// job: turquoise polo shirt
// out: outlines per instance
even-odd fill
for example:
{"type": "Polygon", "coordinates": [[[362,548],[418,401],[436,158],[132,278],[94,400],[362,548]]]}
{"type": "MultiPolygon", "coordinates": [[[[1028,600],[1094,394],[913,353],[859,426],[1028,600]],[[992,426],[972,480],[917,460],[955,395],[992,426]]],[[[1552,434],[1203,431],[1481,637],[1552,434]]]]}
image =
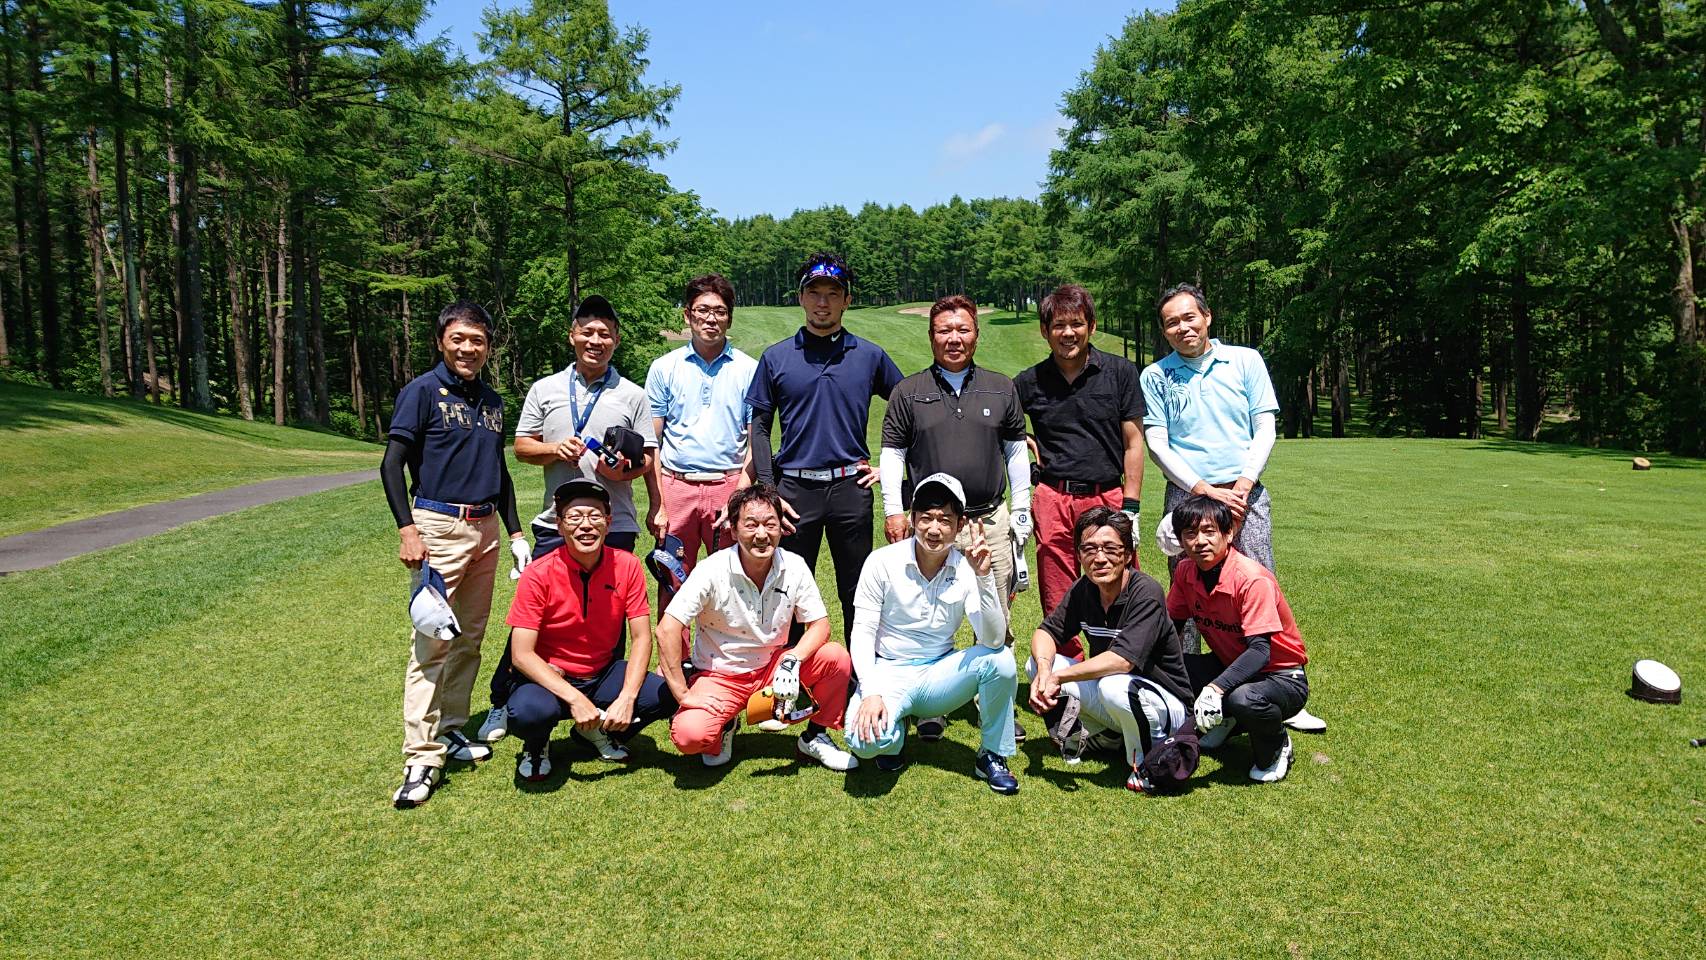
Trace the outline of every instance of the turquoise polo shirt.
{"type": "Polygon", "coordinates": [[[653,362],[646,377],[645,392],[651,416],[662,419],[661,454],[663,467],[679,472],[728,471],[740,468],[744,462],[750,410],[745,400],[758,362],[726,342],[723,352],[708,362],[690,344],[675,350],[653,362]]]}
{"type": "Polygon", "coordinates": [[[1140,380],[1145,400],[1144,426],[1165,426],[1171,448],[1208,484],[1230,483],[1238,479],[1254,437],[1254,418],[1261,413],[1280,410],[1264,361],[1255,349],[1224,344],[1212,338],[1208,364],[1200,371],[1193,369],[1176,351],[1143,369],[1140,380]]]}

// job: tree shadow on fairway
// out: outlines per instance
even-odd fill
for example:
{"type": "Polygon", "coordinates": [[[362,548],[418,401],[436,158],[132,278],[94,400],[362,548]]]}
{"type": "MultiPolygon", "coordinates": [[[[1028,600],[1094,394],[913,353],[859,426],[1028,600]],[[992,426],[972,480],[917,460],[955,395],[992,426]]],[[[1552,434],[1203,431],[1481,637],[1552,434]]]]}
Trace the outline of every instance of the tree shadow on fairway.
{"type": "Polygon", "coordinates": [[[1624,462],[1625,467],[1634,456],[1643,456],[1650,460],[1653,469],[1699,469],[1705,464],[1700,460],[1668,455],[1660,452],[1646,452],[1539,442],[1528,442],[1490,436],[1464,448],[1472,452],[1518,453],[1529,455],[1563,456],[1575,459],[1591,459],[1624,462]]]}

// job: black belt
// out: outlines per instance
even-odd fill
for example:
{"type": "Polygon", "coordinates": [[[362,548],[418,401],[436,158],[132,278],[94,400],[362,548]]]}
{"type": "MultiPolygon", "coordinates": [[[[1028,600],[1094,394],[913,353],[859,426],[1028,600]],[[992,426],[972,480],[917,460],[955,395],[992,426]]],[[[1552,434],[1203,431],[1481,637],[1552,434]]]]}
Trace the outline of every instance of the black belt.
{"type": "Polygon", "coordinates": [[[1000,500],[991,504],[984,506],[967,508],[965,515],[966,519],[981,519],[991,515],[998,510],[1001,505],[1000,500]]]}
{"type": "Polygon", "coordinates": [[[1055,480],[1044,478],[1043,483],[1057,491],[1072,495],[1097,495],[1120,486],[1119,481],[1099,484],[1095,483],[1067,480],[1055,480]]]}

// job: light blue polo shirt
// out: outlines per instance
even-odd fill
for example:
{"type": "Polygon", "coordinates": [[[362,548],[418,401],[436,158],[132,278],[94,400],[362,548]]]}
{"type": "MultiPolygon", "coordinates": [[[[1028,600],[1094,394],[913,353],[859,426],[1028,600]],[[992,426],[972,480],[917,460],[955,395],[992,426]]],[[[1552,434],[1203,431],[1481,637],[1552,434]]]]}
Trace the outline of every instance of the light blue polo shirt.
{"type": "Polygon", "coordinates": [[[1264,361],[1255,349],[1224,344],[1212,338],[1208,365],[1200,371],[1194,370],[1176,351],[1143,369],[1140,380],[1145,400],[1144,426],[1165,426],[1171,447],[1207,484],[1233,483],[1241,473],[1254,436],[1255,415],[1280,410],[1264,361]]]}
{"type": "Polygon", "coordinates": [[[743,466],[751,411],[745,400],[758,362],[726,342],[723,352],[708,363],[688,344],[654,361],[646,378],[645,392],[651,415],[664,421],[661,442],[662,466],[677,472],[730,471],[743,466]]]}

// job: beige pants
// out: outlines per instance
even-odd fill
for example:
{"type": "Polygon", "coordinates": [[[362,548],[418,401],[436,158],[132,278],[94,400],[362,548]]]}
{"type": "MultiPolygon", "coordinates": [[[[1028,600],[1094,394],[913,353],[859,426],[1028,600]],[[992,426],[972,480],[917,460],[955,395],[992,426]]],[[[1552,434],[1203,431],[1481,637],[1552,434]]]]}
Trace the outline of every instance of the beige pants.
{"type": "Polygon", "coordinates": [[[1013,636],[1010,620],[1010,605],[1014,573],[1012,545],[1010,538],[1009,513],[1006,503],[1001,503],[992,514],[968,522],[958,535],[956,542],[962,553],[970,549],[973,525],[981,525],[986,543],[991,551],[992,566],[1003,607],[1004,619],[1008,621],[1007,643],[1012,644],[1013,636]]]}
{"type": "Polygon", "coordinates": [[[445,579],[449,602],[463,632],[448,642],[413,630],[411,654],[405,676],[403,706],[405,763],[443,768],[448,748],[436,741],[442,730],[458,730],[469,720],[471,692],[480,663],[480,647],[491,610],[494,581],[500,556],[500,519],[494,514],[468,521],[415,508],[411,513],[428,551],[430,564],[445,579]]]}

